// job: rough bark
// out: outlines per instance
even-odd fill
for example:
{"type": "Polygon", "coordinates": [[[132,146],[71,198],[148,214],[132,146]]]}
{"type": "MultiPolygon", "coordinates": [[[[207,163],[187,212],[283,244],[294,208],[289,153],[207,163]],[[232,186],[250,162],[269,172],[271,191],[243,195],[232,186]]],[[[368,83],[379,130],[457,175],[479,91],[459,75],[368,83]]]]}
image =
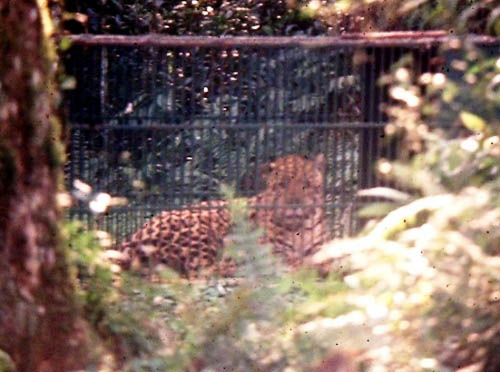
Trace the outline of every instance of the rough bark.
{"type": "Polygon", "coordinates": [[[41,15],[48,14],[47,5],[44,1],[28,0],[0,0],[0,348],[11,357],[18,371],[70,371],[81,366],[85,356],[85,337],[74,299],[74,289],[70,280],[64,254],[59,243],[60,239],[58,227],[60,215],[56,203],[56,193],[60,185],[62,157],[60,139],[60,125],[57,119],[57,102],[59,98],[54,84],[55,70],[54,50],[45,35],[43,25],[47,24],[41,15]]]}

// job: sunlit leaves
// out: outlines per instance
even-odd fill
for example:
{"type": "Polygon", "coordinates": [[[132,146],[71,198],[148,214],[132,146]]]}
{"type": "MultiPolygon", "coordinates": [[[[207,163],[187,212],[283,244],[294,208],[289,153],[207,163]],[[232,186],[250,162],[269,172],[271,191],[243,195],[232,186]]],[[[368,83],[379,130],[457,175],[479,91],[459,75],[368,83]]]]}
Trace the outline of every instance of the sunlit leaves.
{"type": "Polygon", "coordinates": [[[486,126],[486,122],[480,117],[474,114],[467,111],[462,111],[460,114],[460,118],[465,127],[472,131],[473,132],[482,132],[485,130],[486,126]]]}

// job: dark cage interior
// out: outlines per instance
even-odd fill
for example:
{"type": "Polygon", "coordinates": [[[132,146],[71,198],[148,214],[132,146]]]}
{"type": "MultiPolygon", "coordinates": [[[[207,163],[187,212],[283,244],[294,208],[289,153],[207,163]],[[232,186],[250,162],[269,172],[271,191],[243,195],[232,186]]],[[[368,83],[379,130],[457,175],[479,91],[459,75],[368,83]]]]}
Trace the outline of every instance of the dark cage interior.
{"type": "Polygon", "coordinates": [[[436,53],[436,47],[417,45],[372,46],[343,43],[290,43],[226,42],[220,44],[186,43],[180,38],[165,44],[126,42],[75,43],[66,55],[67,72],[77,79],[77,88],[66,93],[71,125],[67,179],[70,189],[76,179],[92,186],[94,190],[128,198],[128,205],[111,208],[105,215],[93,215],[85,202],[80,202],[71,209],[71,216],[85,221],[92,227],[109,231],[120,241],[160,211],[185,208],[194,203],[221,199],[221,184],[233,185],[237,196],[252,197],[263,191],[261,167],[283,156],[295,154],[311,160],[321,153],[325,157],[324,180],[324,211],[334,238],[356,231],[357,222],[352,212],[357,207],[355,195],[357,189],[383,185],[373,170],[377,159],[397,156],[397,143],[385,141],[383,128],[386,118],[379,106],[389,101],[387,90],[376,83],[380,76],[389,71],[391,64],[408,54],[413,56],[417,71],[429,71],[436,68],[431,62],[436,53]]]}

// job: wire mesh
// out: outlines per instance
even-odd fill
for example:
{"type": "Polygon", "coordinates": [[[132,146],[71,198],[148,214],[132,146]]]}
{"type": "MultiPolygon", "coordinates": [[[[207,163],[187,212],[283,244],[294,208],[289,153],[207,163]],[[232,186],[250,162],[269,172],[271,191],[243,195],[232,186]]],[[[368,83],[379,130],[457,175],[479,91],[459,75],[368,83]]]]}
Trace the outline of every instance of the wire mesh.
{"type": "Polygon", "coordinates": [[[185,208],[196,202],[221,199],[220,184],[233,185],[238,196],[251,197],[262,191],[263,183],[259,176],[260,166],[288,154],[298,154],[311,159],[319,153],[327,158],[324,179],[325,201],[323,207],[334,238],[356,231],[357,222],[352,212],[355,207],[355,193],[359,189],[383,184],[374,171],[375,162],[382,157],[395,158],[398,144],[385,141],[383,128],[387,120],[380,106],[390,101],[386,89],[377,84],[379,77],[390,69],[391,64],[407,53],[414,54],[418,71],[430,71],[430,59],[437,54],[434,46],[411,45],[365,46],[342,44],[246,44],[195,45],[178,39],[178,43],[137,45],[133,42],[81,44],[74,45],[66,57],[67,71],[78,80],[77,88],[66,95],[72,127],[67,178],[69,187],[76,178],[90,184],[95,190],[129,198],[128,206],[112,208],[106,215],[94,216],[83,202],[72,207],[71,216],[86,221],[90,227],[104,229],[121,239],[137,229],[149,218],[162,210],[185,208]]]}

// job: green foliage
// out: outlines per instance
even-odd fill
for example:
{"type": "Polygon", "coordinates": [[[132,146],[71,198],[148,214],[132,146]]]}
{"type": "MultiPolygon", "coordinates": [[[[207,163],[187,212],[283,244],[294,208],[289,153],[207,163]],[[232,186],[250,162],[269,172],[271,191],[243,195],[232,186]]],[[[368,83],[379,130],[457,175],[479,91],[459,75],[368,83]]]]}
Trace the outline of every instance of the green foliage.
{"type": "Polygon", "coordinates": [[[500,9],[495,1],[489,0],[344,0],[340,1],[262,0],[215,1],[211,0],[187,1],[182,0],[170,1],[151,0],[144,2],[98,0],[100,1],[67,1],[66,9],[70,12],[85,13],[90,17],[86,24],[78,24],[78,18],[70,14],[65,18],[72,19],[72,23],[67,21],[67,27],[75,32],[89,31],[93,33],[128,34],[160,33],[172,35],[205,35],[209,36],[232,35],[261,35],[268,36],[336,34],[354,32],[444,29],[459,33],[473,32],[500,35],[500,9]]]}
{"type": "Polygon", "coordinates": [[[275,257],[271,254],[270,247],[259,245],[258,242],[261,232],[255,230],[246,218],[245,200],[233,199],[234,193],[224,191],[230,202],[230,210],[234,224],[233,232],[229,237],[230,245],[226,251],[240,264],[237,275],[240,279],[237,287],[225,296],[211,302],[208,306],[194,299],[187,303],[185,297],[182,301],[186,310],[178,314],[187,332],[184,336],[184,341],[177,350],[177,359],[188,360],[192,363],[199,363],[205,367],[220,370],[224,368],[230,368],[235,371],[262,370],[279,370],[286,361],[286,356],[281,349],[283,341],[278,335],[278,329],[285,324],[281,314],[287,303],[277,285],[279,279],[283,274],[283,269],[275,257]],[[277,360],[269,360],[270,353],[278,353],[277,360]]]}
{"type": "MultiPolygon", "coordinates": [[[[77,286],[77,295],[84,312],[85,317],[91,326],[97,337],[103,341],[104,348],[96,348],[95,353],[100,354],[108,350],[112,352],[119,363],[127,362],[121,365],[122,370],[138,371],[139,365],[152,365],[157,364],[157,352],[160,344],[157,332],[154,328],[154,318],[152,314],[154,299],[157,294],[154,289],[136,278],[125,275],[118,277],[112,272],[113,266],[105,255],[106,251],[102,249],[97,236],[101,236],[101,242],[105,242],[108,237],[88,232],[83,231],[79,223],[71,222],[64,226],[65,245],[68,249],[70,263],[77,286]],[[139,296],[129,291],[137,287],[142,288],[139,296]]],[[[99,354],[94,357],[99,360],[99,354]]]]}
{"type": "Polygon", "coordinates": [[[225,35],[273,35],[296,34],[316,34],[323,31],[322,24],[316,24],[311,17],[302,17],[299,9],[291,9],[287,7],[287,1],[281,0],[260,0],[216,1],[210,0],[188,1],[181,0],[169,1],[148,1],[142,2],[128,1],[89,1],[67,2],[67,11],[87,13],[92,17],[88,23],[91,33],[102,33],[123,34],[162,33],[173,35],[208,35],[212,36],[225,35]]]}
{"type": "Polygon", "coordinates": [[[70,257],[72,264],[78,268],[79,293],[89,321],[108,347],[123,361],[118,370],[135,371],[156,369],[178,371],[201,368],[220,370],[230,367],[234,371],[262,370],[279,371],[289,368],[298,371],[307,371],[328,352],[329,337],[335,334],[314,326],[316,319],[338,316],[347,311],[357,309],[357,305],[341,302],[347,288],[341,279],[341,270],[320,281],[316,272],[306,269],[288,274],[269,246],[258,244],[261,233],[247,220],[245,199],[234,199],[234,192],[224,186],[223,192],[230,203],[229,207],[234,225],[225,254],[233,257],[240,264],[236,279],[212,278],[199,281],[184,281],[174,274],[160,271],[150,277],[157,277],[157,282],[150,282],[125,272],[112,276],[113,265],[103,258],[104,251],[97,244],[96,235],[104,242],[105,235],[99,232],[92,234],[82,232],[76,223],[66,226],[67,241],[73,253],[70,257]],[[319,306],[308,304],[308,300],[323,303],[319,306]],[[301,327],[305,327],[306,331],[297,331],[301,327]]]}
{"type": "Polygon", "coordinates": [[[499,35],[500,25],[500,9],[495,1],[489,0],[460,0],[456,1],[442,0],[346,0],[321,3],[314,12],[314,17],[322,21],[329,30],[334,30],[338,32],[344,32],[408,30],[424,30],[439,29],[450,30],[450,33],[468,33],[499,35]]]}
{"type": "Polygon", "coordinates": [[[377,340],[377,347],[369,347],[368,354],[375,358],[373,365],[387,370],[416,371],[433,370],[444,371],[474,365],[476,371],[497,371],[500,367],[496,358],[499,316],[498,287],[500,276],[500,268],[498,224],[500,220],[499,178],[500,156],[498,106],[500,94],[492,88],[500,76],[499,57],[490,60],[479,57],[480,51],[467,48],[462,59],[457,57],[451,64],[463,74],[450,74],[451,78],[438,74],[412,78],[410,71],[402,67],[395,69],[392,79],[391,95],[403,104],[387,110],[393,119],[387,130],[392,134],[403,132],[407,146],[415,149],[410,161],[380,166],[383,173],[413,191],[413,197],[407,201],[397,200],[389,213],[375,223],[360,238],[334,242],[320,253],[318,260],[344,257],[345,263],[353,272],[345,278],[350,299],[364,299],[363,317],[375,321],[366,333],[377,340]],[[461,127],[453,132],[436,128],[429,130],[429,123],[442,124],[443,118],[461,127]],[[422,97],[412,83],[417,81],[428,86],[428,96],[422,97]],[[373,311],[379,316],[369,316],[373,311]]]}
{"type": "Polygon", "coordinates": [[[336,316],[356,307],[352,304],[340,303],[347,287],[342,282],[339,275],[333,274],[327,279],[319,280],[316,272],[306,268],[287,274],[277,258],[273,256],[269,248],[258,243],[259,232],[255,232],[244,216],[244,202],[229,196],[231,203],[231,210],[235,224],[231,238],[233,246],[229,250],[240,264],[241,281],[236,289],[218,303],[217,309],[196,315],[196,323],[191,322],[192,331],[197,335],[190,340],[196,340],[194,359],[208,369],[222,370],[227,367],[235,371],[263,370],[270,371],[282,371],[288,368],[295,371],[309,371],[330,349],[332,339],[338,338],[333,331],[324,330],[312,323],[319,318],[336,316]],[[311,302],[321,302],[320,306],[311,302]]]}

